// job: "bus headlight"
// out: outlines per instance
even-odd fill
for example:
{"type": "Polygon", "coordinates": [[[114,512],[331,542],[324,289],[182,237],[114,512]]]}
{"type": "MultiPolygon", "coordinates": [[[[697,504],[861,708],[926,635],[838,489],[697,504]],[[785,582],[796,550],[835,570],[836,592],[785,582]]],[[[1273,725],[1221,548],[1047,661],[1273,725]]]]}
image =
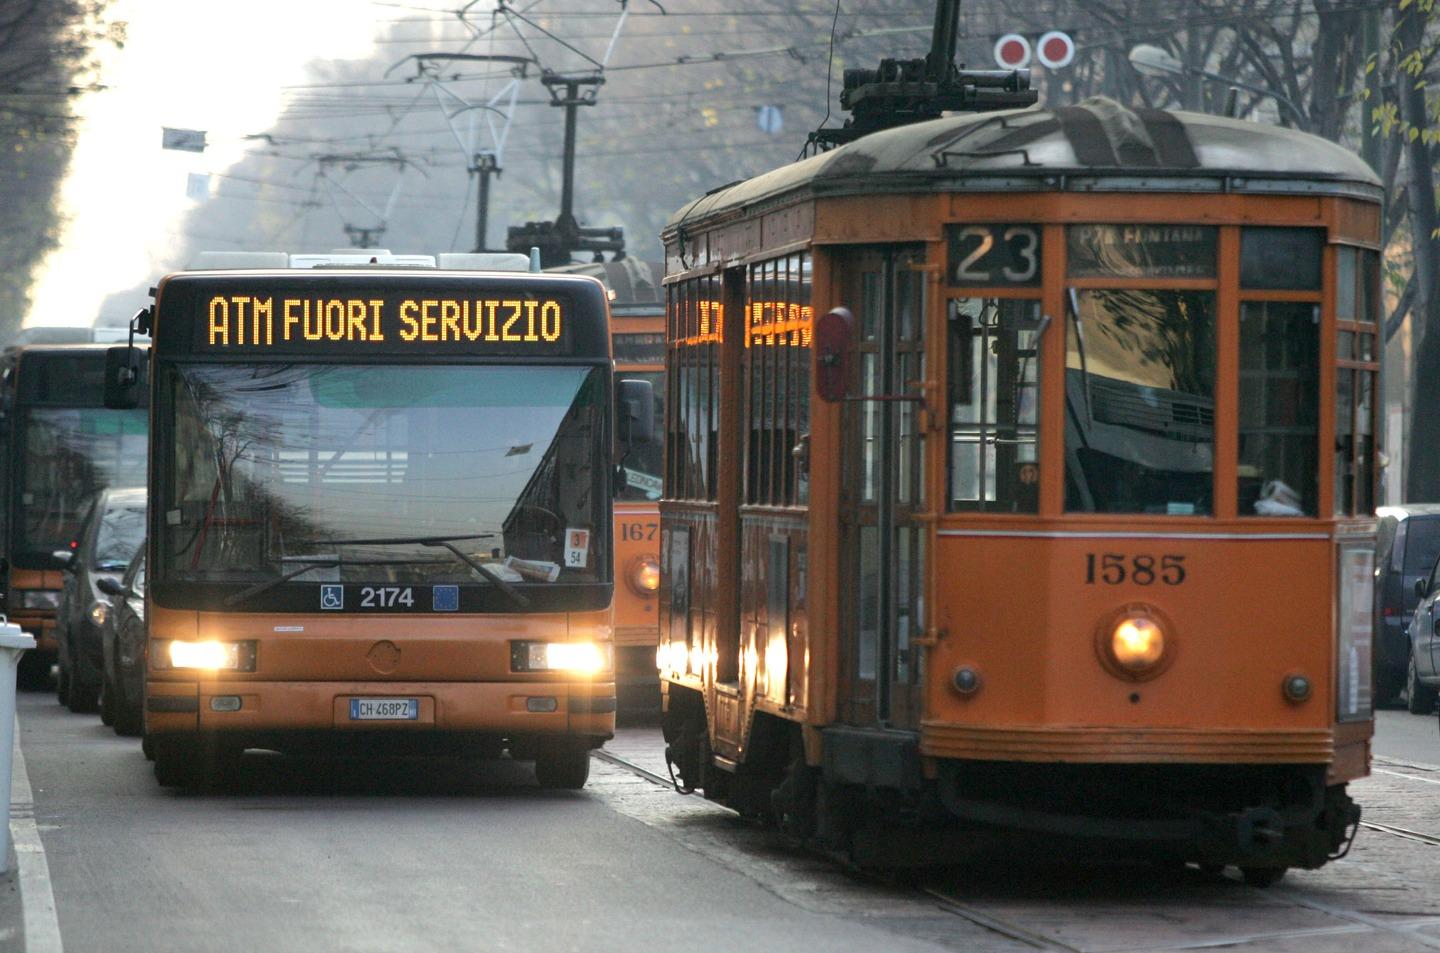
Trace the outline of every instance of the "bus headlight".
{"type": "Polygon", "coordinates": [[[103,601],[95,601],[90,607],[88,611],[88,616],[91,622],[97,627],[103,626],[108,616],[110,607],[108,603],[103,601]]]}
{"type": "Polygon", "coordinates": [[[1147,606],[1136,605],[1127,607],[1103,621],[1097,633],[1097,647],[1102,660],[1113,674],[1132,680],[1144,680],[1158,675],[1168,664],[1173,653],[1173,646],[1167,631],[1168,626],[1158,612],[1147,606]]]}
{"type": "Polygon", "coordinates": [[[20,606],[25,609],[57,609],[59,601],[60,590],[47,590],[33,589],[19,591],[20,606]]]}
{"type": "Polygon", "coordinates": [[[647,555],[636,560],[631,566],[629,576],[629,582],[633,590],[638,594],[644,596],[654,595],[658,591],[660,584],[660,568],[658,560],[655,556],[647,555]]]}
{"type": "Polygon", "coordinates": [[[610,670],[613,666],[611,645],[607,643],[583,642],[532,642],[518,641],[511,643],[512,669],[517,672],[561,672],[587,676],[610,670]]]}
{"type": "Polygon", "coordinates": [[[235,641],[225,642],[211,640],[194,642],[190,641],[172,640],[158,643],[152,656],[155,669],[187,669],[207,671],[234,671],[253,672],[255,668],[256,645],[254,641],[239,642],[235,641]]]}

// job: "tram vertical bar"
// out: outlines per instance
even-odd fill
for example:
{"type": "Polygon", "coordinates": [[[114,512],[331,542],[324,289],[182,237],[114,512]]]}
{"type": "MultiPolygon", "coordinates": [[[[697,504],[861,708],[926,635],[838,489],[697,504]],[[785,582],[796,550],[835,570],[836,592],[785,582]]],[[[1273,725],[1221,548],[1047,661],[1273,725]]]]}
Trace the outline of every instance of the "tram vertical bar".
{"type": "Polygon", "coordinates": [[[21,631],[19,626],[0,618],[0,806],[0,848],[0,874],[7,872],[10,846],[10,824],[12,765],[16,703],[16,682],[18,663],[24,652],[35,648],[35,639],[21,631]]]}
{"type": "Polygon", "coordinates": [[[1215,307],[1217,361],[1214,394],[1212,476],[1213,512],[1218,519],[1232,519],[1237,517],[1237,483],[1239,444],[1239,358],[1240,336],[1239,272],[1240,230],[1235,226],[1224,226],[1219,229],[1217,249],[1217,287],[1215,307]]]}

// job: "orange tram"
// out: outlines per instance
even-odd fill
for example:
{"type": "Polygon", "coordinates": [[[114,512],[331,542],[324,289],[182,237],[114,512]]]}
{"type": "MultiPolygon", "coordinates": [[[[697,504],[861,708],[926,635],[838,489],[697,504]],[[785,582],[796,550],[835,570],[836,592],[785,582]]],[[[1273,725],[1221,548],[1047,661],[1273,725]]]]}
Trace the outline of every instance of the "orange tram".
{"type": "Polygon", "coordinates": [[[1360,818],[1345,785],[1368,774],[1372,731],[1370,612],[1376,471],[1380,186],[1366,165],[1336,145],[1290,130],[1198,114],[1136,110],[1098,99],[1075,107],[954,116],[887,130],[698,199],[667,224],[667,450],[662,520],[661,651],[667,754],[685,785],[871,865],[930,863],[986,849],[1238,866],[1250,883],[1268,884],[1292,867],[1316,868],[1346,849],[1360,818]]]}
{"type": "MultiPolygon", "coordinates": [[[[495,256],[396,256],[368,250],[356,255],[213,255],[206,268],[165,277],[139,326],[153,327],[146,661],[144,733],[160,784],[204,787],[234,776],[246,748],[466,753],[533,761],[541,786],[578,789],[588,778],[589,753],[614,731],[611,521],[614,448],[650,438],[629,415],[617,436],[613,401],[648,412],[650,386],[613,382],[604,288],[594,278],[495,271],[495,256]]],[[[120,345],[107,363],[107,406],[133,405],[141,399],[137,355],[120,345]]]]}

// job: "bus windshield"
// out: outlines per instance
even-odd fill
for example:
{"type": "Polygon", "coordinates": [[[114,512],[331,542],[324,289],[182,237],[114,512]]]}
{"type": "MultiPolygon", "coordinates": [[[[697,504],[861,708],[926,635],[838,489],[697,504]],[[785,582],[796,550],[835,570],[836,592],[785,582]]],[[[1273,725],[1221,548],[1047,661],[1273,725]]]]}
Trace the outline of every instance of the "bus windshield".
{"type": "Polygon", "coordinates": [[[119,411],[96,408],[31,407],[25,411],[21,425],[24,466],[19,475],[15,548],[16,565],[51,566],[54,551],[69,548],[92,501],[106,487],[143,485],[146,477],[147,412],[142,409],[119,411]]]}
{"type": "Polygon", "coordinates": [[[256,584],[269,581],[487,585],[491,574],[511,584],[587,583],[609,580],[608,534],[600,522],[608,518],[604,378],[595,367],[538,365],[339,365],[288,363],[200,363],[167,367],[162,385],[166,456],[156,488],[162,534],[156,581],[256,584]]]}

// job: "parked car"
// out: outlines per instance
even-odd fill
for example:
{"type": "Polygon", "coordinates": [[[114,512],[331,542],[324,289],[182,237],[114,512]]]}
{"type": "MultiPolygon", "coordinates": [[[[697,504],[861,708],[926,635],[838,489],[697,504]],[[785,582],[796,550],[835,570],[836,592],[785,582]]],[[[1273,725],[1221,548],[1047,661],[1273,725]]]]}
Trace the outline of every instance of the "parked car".
{"type": "Polygon", "coordinates": [[[1427,703],[1423,692],[1408,691],[1415,686],[1411,674],[1416,672],[1409,628],[1421,598],[1417,593],[1416,583],[1428,580],[1440,552],[1440,504],[1404,504],[1377,509],[1379,519],[1375,567],[1374,618],[1374,681],[1376,702],[1383,704],[1397,702],[1403,695],[1411,712],[1428,712],[1434,705],[1433,697],[1427,703]]]}
{"type": "Polygon", "coordinates": [[[101,718],[120,735],[140,735],[142,728],[142,709],[146,643],[145,610],[145,547],[143,541],[125,573],[118,582],[105,577],[97,585],[109,594],[111,607],[101,631],[103,663],[103,684],[101,694],[101,718]]]}
{"type": "Polygon", "coordinates": [[[137,551],[145,531],[146,494],[144,489],[111,488],[97,495],[69,549],[53,554],[64,563],[65,576],[57,612],[58,669],[57,696],[73,712],[93,711],[102,685],[102,655],[100,631],[111,608],[108,596],[98,587],[101,579],[117,580],[137,551]]]}
{"type": "Polygon", "coordinates": [[[1407,680],[1407,698],[1409,711],[1419,714],[1428,714],[1433,711],[1440,692],[1440,627],[1440,563],[1438,558],[1430,573],[1414,586],[1419,602],[1413,614],[1409,627],[1411,649],[1407,680]]]}

